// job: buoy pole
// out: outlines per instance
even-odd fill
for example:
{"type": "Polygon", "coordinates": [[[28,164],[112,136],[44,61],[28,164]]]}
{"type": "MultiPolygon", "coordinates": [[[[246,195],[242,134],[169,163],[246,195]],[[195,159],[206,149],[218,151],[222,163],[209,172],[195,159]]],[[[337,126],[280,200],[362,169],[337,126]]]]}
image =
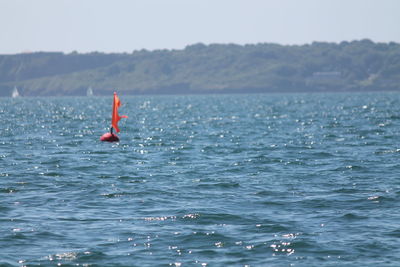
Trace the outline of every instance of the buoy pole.
{"type": "Polygon", "coordinates": [[[118,108],[119,108],[121,104],[116,92],[114,92],[114,96],[112,114],[112,119],[111,123],[110,132],[108,133],[103,134],[100,138],[101,141],[116,142],[120,141],[117,135],[113,133],[114,127],[117,133],[121,131],[119,130],[118,125],[118,121],[122,118],[126,118],[128,117],[124,115],[120,116],[118,114],[118,108]]]}

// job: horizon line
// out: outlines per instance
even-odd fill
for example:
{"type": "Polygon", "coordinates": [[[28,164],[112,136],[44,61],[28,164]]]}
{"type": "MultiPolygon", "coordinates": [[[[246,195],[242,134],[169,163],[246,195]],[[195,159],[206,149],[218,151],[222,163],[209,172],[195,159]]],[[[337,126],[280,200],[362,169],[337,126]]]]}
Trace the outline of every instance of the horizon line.
{"type": "Polygon", "coordinates": [[[284,46],[301,46],[312,45],[316,43],[336,44],[358,42],[365,41],[369,41],[375,44],[400,44],[399,42],[395,41],[375,41],[370,38],[363,38],[359,39],[336,41],[319,41],[315,40],[310,42],[304,43],[292,43],[288,44],[276,42],[268,42],[246,43],[224,42],[207,43],[199,42],[188,44],[183,47],[177,48],[156,48],[152,49],[146,48],[134,49],[130,51],[101,51],[97,50],[85,51],[71,50],[73,51],[49,50],[38,50],[34,51],[26,50],[14,53],[0,53],[1,56],[8,55],[34,54],[37,53],[50,53],[73,54],[89,54],[93,53],[112,54],[132,54],[136,52],[140,52],[145,51],[149,52],[162,51],[177,51],[184,50],[190,46],[201,45],[207,46],[218,45],[227,45],[248,46],[255,45],[270,44],[284,46]]]}

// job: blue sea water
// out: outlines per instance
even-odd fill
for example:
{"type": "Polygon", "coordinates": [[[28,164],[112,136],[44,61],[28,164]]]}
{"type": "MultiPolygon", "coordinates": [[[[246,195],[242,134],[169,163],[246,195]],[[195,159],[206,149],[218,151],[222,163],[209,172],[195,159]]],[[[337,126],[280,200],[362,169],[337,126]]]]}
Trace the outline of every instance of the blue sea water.
{"type": "Polygon", "coordinates": [[[400,93],[354,94],[291,94],[168,96],[121,96],[120,114],[128,115],[129,119],[121,119],[120,143],[102,143],[98,138],[109,129],[112,97],[0,99],[0,266],[331,266],[400,266],[400,93]]]}

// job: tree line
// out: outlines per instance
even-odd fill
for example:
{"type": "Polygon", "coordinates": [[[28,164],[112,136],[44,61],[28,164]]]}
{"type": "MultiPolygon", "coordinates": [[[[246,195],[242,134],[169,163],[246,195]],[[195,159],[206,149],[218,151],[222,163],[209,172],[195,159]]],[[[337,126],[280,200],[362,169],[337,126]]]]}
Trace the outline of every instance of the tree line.
{"type": "Polygon", "coordinates": [[[96,95],[106,95],[116,90],[125,94],[175,94],[226,93],[296,92],[395,91],[400,89],[400,44],[392,42],[388,43],[376,43],[367,39],[357,41],[336,43],[316,42],[304,45],[283,45],[267,43],[243,45],[229,44],[215,44],[205,45],[200,43],[188,46],[184,49],[178,50],[133,51],[132,53],[116,53],[110,54],[97,52],[82,54],[75,52],[69,54],[44,52],[9,55],[0,55],[0,96],[9,96],[15,86],[22,96],[48,96],[85,95],[89,86],[96,95]]]}

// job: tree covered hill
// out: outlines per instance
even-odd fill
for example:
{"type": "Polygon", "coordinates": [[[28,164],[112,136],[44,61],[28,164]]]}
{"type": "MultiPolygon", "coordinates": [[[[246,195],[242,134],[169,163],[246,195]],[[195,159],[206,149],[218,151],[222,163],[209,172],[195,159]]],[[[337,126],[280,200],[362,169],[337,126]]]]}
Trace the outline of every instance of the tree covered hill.
{"type": "Polygon", "coordinates": [[[334,43],[315,42],[309,45],[289,46],[274,44],[237,45],[233,44],[191,45],[182,50],[136,51],[130,54],[108,54],[100,53],[78,54],[48,53],[44,52],[12,55],[0,55],[0,96],[9,96],[15,86],[23,96],[72,95],[85,95],[87,88],[91,87],[96,95],[109,94],[116,90],[124,94],[168,94],[179,93],[282,92],[363,91],[400,90],[400,43],[375,43],[369,40],[334,43]]]}

